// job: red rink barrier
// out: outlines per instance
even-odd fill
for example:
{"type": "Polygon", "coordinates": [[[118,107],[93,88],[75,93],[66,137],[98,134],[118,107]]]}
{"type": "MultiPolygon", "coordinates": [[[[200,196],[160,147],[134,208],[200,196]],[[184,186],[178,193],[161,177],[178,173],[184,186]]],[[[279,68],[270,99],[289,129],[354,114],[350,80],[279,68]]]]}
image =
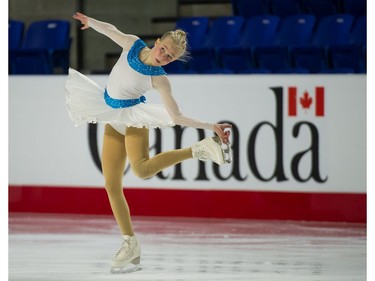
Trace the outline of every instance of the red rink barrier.
{"type": "MultiPolygon", "coordinates": [[[[366,223],[366,201],[367,195],[363,193],[314,193],[255,191],[234,191],[169,189],[125,188],[124,192],[131,209],[132,215],[141,216],[205,217],[220,218],[287,220],[324,221],[366,223]]],[[[112,214],[105,189],[84,187],[78,188],[69,187],[9,186],[9,212],[59,213],[90,214],[112,214]]]]}

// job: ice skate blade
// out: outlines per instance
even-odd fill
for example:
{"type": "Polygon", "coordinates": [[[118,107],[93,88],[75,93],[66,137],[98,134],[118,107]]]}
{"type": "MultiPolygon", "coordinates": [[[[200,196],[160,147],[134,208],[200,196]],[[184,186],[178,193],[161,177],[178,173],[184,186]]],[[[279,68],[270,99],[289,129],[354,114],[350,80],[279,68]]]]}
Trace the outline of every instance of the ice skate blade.
{"type": "Polygon", "coordinates": [[[231,163],[233,158],[232,153],[231,145],[229,141],[227,144],[224,144],[223,152],[224,156],[224,162],[227,163],[231,163]]]}
{"type": "Polygon", "coordinates": [[[232,153],[231,144],[230,142],[226,143],[227,144],[222,143],[221,139],[217,136],[216,136],[212,138],[212,139],[221,146],[222,153],[223,155],[224,163],[231,163],[232,161],[232,153]]]}
{"type": "Polygon", "coordinates": [[[125,267],[112,267],[110,271],[112,275],[113,274],[126,274],[136,272],[141,270],[142,269],[139,265],[135,265],[129,266],[129,265],[125,267]]]}
{"type": "Polygon", "coordinates": [[[139,267],[140,261],[140,257],[136,258],[128,264],[123,267],[112,267],[110,272],[113,274],[119,274],[130,273],[138,271],[142,270],[141,269],[140,265],[139,267]]]}

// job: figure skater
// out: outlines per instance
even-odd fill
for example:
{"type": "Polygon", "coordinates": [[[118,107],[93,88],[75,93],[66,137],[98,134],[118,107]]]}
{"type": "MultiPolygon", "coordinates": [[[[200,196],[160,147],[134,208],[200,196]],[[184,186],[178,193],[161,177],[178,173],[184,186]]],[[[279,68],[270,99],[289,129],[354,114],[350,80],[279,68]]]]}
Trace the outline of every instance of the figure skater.
{"type": "Polygon", "coordinates": [[[139,265],[141,252],[139,243],[133,230],[129,208],[123,193],[122,179],[127,158],[134,174],[140,178],[148,178],[169,167],[188,159],[197,159],[203,161],[211,160],[220,165],[231,160],[227,153],[230,148],[229,137],[231,124],[212,124],[189,118],[182,114],[171,92],[171,85],[162,67],[178,59],[183,59],[186,54],[187,41],[185,31],[179,30],[166,32],[162,37],[156,40],[152,48],[148,48],[144,42],[137,36],[123,33],[111,24],[99,21],[77,12],[72,17],[82,23],[82,31],[90,27],[96,31],[107,36],[122,48],[122,52],[117,62],[109,75],[105,90],[84,75],[70,68],[65,86],[67,107],[70,117],[76,126],[86,122],[97,123],[104,123],[105,127],[102,154],[102,168],[105,181],[105,185],[112,211],[121,231],[123,238],[121,246],[111,263],[111,272],[120,271],[130,264],[139,265]],[[149,129],[170,127],[177,125],[213,130],[217,136],[204,139],[191,147],[164,152],[149,158],[149,129]],[[159,105],[146,103],[145,93],[154,88],[161,96],[163,104],[159,105]]]}

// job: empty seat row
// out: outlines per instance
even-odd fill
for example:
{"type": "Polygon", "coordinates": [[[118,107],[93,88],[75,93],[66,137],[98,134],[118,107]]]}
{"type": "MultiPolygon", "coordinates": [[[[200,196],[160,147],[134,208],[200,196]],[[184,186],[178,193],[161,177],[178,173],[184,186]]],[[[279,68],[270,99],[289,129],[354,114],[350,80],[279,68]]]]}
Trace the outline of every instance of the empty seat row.
{"type": "MultiPolygon", "coordinates": [[[[220,17],[211,22],[208,17],[197,17],[181,18],[176,24],[176,28],[181,28],[188,32],[189,48],[192,58],[185,63],[177,62],[165,66],[167,73],[316,73],[323,72],[366,73],[366,16],[355,17],[347,14],[342,14],[327,16],[319,19],[312,15],[303,14],[281,18],[274,15],[269,15],[246,18],[240,16],[220,17]]],[[[40,74],[67,73],[69,64],[69,52],[71,43],[69,22],[60,20],[40,21],[31,23],[24,33],[25,24],[19,21],[9,20],[9,74],[40,74]]]]}
{"type": "Polygon", "coordinates": [[[284,49],[280,47],[258,48],[254,54],[247,53],[243,48],[241,51],[229,49],[224,52],[220,52],[218,56],[196,55],[190,60],[186,62],[176,61],[164,67],[168,74],[211,74],[216,73],[220,74],[279,73],[299,73],[306,74],[310,73],[314,74],[319,73],[366,73],[366,60],[363,58],[366,54],[361,54],[359,50],[343,46],[330,49],[328,58],[322,50],[314,47],[308,48],[295,48],[289,53],[284,49]]]}
{"type": "Polygon", "coordinates": [[[220,47],[246,47],[279,45],[288,46],[314,46],[337,45],[346,45],[350,44],[361,45],[366,45],[366,16],[357,17],[347,14],[341,14],[333,15],[318,19],[314,15],[301,14],[282,18],[272,15],[256,16],[248,19],[238,16],[227,16],[219,17],[211,22],[208,17],[192,17],[182,18],[176,22],[176,27],[185,30],[188,34],[189,47],[193,49],[205,47],[213,48],[220,47]]]}
{"type": "Polygon", "coordinates": [[[247,18],[249,17],[268,14],[275,15],[282,17],[304,13],[311,14],[319,18],[325,16],[340,13],[344,13],[351,14],[355,16],[361,16],[366,15],[367,7],[366,0],[232,0],[233,15],[243,16],[247,18]]]}
{"type": "Polygon", "coordinates": [[[318,20],[314,15],[298,15],[281,18],[272,15],[258,16],[247,19],[237,16],[216,18],[211,24],[206,17],[185,18],[178,20],[175,27],[187,30],[191,55],[191,60],[184,64],[177,62],[165,68],[171,73],[188,72],[192,71],[200,73],[213,71],[222,68],[237,73],[245,71],[255,71],[265,67],[272,72],[288,71],[292,68],[303,68],[310,73],[314,73],[335,67],[340,73],[344,68],[349,72],[365,72],[366,42],[366,16],[356,18],[351,15],[340,14],[328,16],[318,20]],[[322,67],[303,67],[297,63],[299,57],[309,58],[313,56],[312,63],[318,56],[322,67]],[[348,57],[347,63],[345,61],[342,57],[348,57]],[[267,58],[270,64],[264,63],[267,58]],[[274,65],[279,61],[279,66],[274,65]],[[337,62],[340,57],[340,63],[337,62]]]}
{"type": "Polygon", "coordinates": [[[32,22],[26,29],[24,22],[16,20],[9,20],[8,36],[9,58],[9,74],[43,74],[66,73],[68,72],[71,41],[70,34],[70,22],[62,20],[45,20],[32,22]]]}

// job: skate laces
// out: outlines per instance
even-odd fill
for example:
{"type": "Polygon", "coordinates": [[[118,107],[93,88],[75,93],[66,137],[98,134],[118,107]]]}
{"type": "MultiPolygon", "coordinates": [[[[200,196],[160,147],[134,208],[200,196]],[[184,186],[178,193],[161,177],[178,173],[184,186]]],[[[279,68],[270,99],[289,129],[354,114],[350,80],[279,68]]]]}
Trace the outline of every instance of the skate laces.
{"type": "Polygon", "coordinates": [[[115,256],[116,258],[120,258],[121,255],[125,255],[121,258],[126,258],[125,257],[128,255],[132,254],[134,251],[134,247],[132,247],[132,244],[130,238],[126,239],[124,239],[119,250],[118,251],[115,256]]]}
{"type": "Polygon", "coordinates": [[[204,161],[210,160],[214,157],[215,159],[215,150],[220,149],[220,139],[216,137],[211,137],[213,138],[208,138],[198,143],[194,150],[194,158],[196,158],[200,160],[206,162],[204,161]]]}
{"type": "Polygon", "coordinates": [[[210,153],[207,148],[208,147],[203,146],[202,148],[201,146],[199,150],[195,152],[195,157],[200,160],[206,162],[208,160],[210,160],[210,153]]]}

